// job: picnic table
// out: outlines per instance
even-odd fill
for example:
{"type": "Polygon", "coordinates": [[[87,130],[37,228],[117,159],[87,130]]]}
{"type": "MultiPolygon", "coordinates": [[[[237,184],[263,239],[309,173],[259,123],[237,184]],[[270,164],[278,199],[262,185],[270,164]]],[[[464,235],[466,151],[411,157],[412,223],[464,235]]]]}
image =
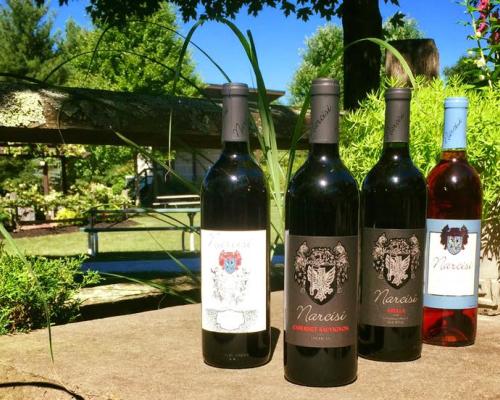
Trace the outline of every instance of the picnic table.
{"type": "Polygon", "coordinates": [[[194,225],[194,219],[196,214],[200,212],[200,207],[171,206],[167,208],[135,208],[113,209],[91,209],[89,212],[89,221],[87,226],[80,229],[88,234],[88,254],[91,256],[96,256],[99,250],[98,233],[126,232],[159,231],[181,231],[182,250],[185,251],[185,234],[189,233],[189,250],[194,252],[195,248],[194,234],[199,232],[200,227],[194,225]],[[122,215],[126,218],[136,215],[151,214],[160,214],[168,219],[167,226],[118,226],[120,221],[111,223],[106,226],[96,226],[100,215],[114,215],[122,215]],[[190,223],[186,224],[175,217],[181,214],[187,214],[190,223]]]}

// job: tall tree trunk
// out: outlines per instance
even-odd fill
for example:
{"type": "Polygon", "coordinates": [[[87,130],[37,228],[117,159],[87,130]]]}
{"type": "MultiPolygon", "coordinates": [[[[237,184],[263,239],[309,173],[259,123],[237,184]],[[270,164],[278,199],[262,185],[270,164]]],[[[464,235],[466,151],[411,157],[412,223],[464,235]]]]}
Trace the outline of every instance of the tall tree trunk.
{"type": "MultiPolygon", "coordinates": [[[[371,90],[379,88],[380,82],[381,52],[379,46],[369,42],[364,42],[353,45],[344,54],[344,108],[349,109],[355,109],[371,90]]],[[[378,0],[345,0],[343,4],[342,15],[342,22],[344,34],[344,46],[362,38],[371,37],[382,38],[382,19],[379,8],[378,0]]]]}
{"type": "MultiPolygon", "coordinates": [[[[390,44],[398,50],[404,58],[411,70],[414,76],[423,76],[430,80],[439,77],[439,53],[437,48],[433,39],[406,39],[402,40],[396,40],[390,41],[390,44]]],[[[397,78],[402,82],[408,84],[409,78],[403,69],[400,63],[397,59],[390,51],[386,51],[385,69],[388,76],[397,78]]]]}

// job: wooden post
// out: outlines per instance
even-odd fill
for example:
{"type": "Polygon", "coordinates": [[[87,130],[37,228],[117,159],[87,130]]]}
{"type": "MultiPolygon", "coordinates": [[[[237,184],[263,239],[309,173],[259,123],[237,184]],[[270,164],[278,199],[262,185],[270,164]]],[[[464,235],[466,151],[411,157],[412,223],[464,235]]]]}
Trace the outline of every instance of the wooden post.
{"type": "Polygon", "coordinates": [[[138,207],[141,205],[140,190],[140,177],[138,167],[138,153],[136,150],[133,154],[134,162],[134,173],[135,177],[134,182],[134,188],[135,206],[138,207]]]}
{"type": "Polygon", "coordinates": [[[65,156],[60,156],[61,170],[61,189],[64,195],[66,195],[68,191],[67,172],[67,160],[65,156]]]}
{"type": "MultiPolygon", "coordinates": [[[[414,76],[421,75],[429,79],[437,78],[439,74],[439,54],[437,48],[433,39],[408,39],[404,40],[397,40],[388,42],[400,52],[408,64],[414,76]]],[[[388,76],[398,78],[404,83],[408,84],[409,80],[400,63],[394,55],[390,51],[386,51],[386,58],[385,69],[388,76]]]]}
{"type": "Polygon", "coordinates": [[[192,182],[197,182],[197,178],[196,163],[196,154],[193,150],[191,154],[192,158],[192,182]]]}
{"type": "Polygon", "coordinates": [[[49,182],[49,171],[48,164],[46,161],[42,161],[41,160],[40,165],[42,168],[42,179],[43,191],[44,195],[48,195],[50,191],[49,182]]]}

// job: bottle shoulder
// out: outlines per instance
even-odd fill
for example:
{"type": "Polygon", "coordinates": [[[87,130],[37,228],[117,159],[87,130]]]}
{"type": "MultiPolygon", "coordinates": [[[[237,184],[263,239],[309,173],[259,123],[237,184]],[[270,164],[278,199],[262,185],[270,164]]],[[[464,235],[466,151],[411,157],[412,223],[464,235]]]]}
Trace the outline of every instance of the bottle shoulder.
{"type": "Polygon", "coordinates": [[[264,173],[255,160],[248,154],[242,155],[238,155],[231,157],[222,154],[220,158],[210,167],[202,183],[202,194],[209,191],[219,191],[222,189],[225,191],[246,191],[250,192],[257,191],[267,191],[267,186],[264,173]]]}
{"type": "Polygon", "coordinates": [[[290,181],[288,188],[292,190],[305,189],[316,186],[327,187],[341,186],[350,187],[357,190],[358,186],[356,181],[350,172],[340,160],[334,162],[324,163],[310,162],[308,159],[297,171],[290,181]]]}
{"type": "Polygon", "coordinates": [[[480,179],[478,174],[473,167],[464,160],[460,160],[460,162],[449,160],[441,160],[431,171],[427,179],[429,190],[429,199],[428,216],[432,218],[465,219],[477,219],[481,217],[482,209],[482,191],[480,179]]]}
{"type": "Polygon", "coordinates": [[[332,201],[357,198],[359,192],[357,182],[347,168],[341,162],[334,165],[316,165],[306,162],[296,173],[290,182],[287,192],[287,199],[289,203],[295,199],[308,200],[309,202],[316,203],[327,201],[332,201]]]}
{"type": "Polygon", "coordinates": [[[430,188],[437,186],[442,186],[446,185],[451,190],[456,189],[464,185],[476,187],[480,187],[481,186],[479,174],[472,165],[468,163],[466,159],[459,160],[441,160],[430,172],[427,179],[430,188]]]}
{"type": "Polygon", "coordinates": [[[379,160],[375,166],[369,171],[362,184],[362,190],[367,191],[378,188],[386,190],[406,190],[406,188],[411,187],[415,190],[426,191],[426,181],[422,172],[415,166],[410,158],[405,158],[398,160],[379,160]]]}

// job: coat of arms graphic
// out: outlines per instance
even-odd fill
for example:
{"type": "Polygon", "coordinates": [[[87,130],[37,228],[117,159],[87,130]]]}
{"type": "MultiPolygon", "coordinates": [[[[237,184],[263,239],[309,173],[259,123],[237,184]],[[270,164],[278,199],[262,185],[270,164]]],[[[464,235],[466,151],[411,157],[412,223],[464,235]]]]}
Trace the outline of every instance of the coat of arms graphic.
{"type": "Polygon", "coordinates": [[[242,265],[242,258],[240,252],[237,250],[233,252],[223,251],[222,250],[219,256],[219,265],[212,269],[212,275],[214,286],[214,296],[224,303],[235,305],[241,302],[245,295],[248,278],[248,272],[242,265]]]}
{"type": "Polygon", "coordinates": [[[324,304],[330,300],[336,293],[342,293],[342,285],[347,281],[348,277],[349,264],[347,252],[344,246],[339,241],[333,249],[329,247],[317,247],[309,248],[305,240],[300,246],[296,252],[294,266],[295,270],[294,274],[294,278],[296,282],[308,295],[314,302],[320,305],[324,304]]]}
{"type": "Polygon", "coordinates": [[[465,249],[465,245],[467,244],[469,235],[468,236],[468,231],[465,225],[460,228],[450,228],[447,224],[443,229],[441,233],[441,243],[448,252],[453,255],[459,254],[461,250],[465,249]]]}
{"type": "Polygon", "coordinates": [[[398,238],[388,239],[384,232],[377,239],[372,253],[373,259],[373,266],[378,273],[380,279],[385,279],[389,285],[397,289],[401,288],[411,279],[415,279],[415,272],[419,266],[420,251],[418,238],[414,235],[408,238],[398,238]]]}

